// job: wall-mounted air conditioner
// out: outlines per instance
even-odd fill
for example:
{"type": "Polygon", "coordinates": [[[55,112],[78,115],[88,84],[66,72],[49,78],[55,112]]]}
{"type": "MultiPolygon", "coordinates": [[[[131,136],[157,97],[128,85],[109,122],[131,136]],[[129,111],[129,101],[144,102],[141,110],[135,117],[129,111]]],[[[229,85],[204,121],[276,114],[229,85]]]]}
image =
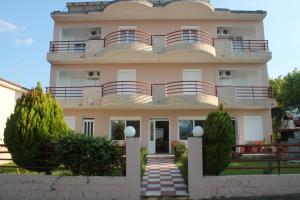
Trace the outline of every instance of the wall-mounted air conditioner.
{"type": "Polygon", "coordinates": [[[100,71],[89,71],[87,74],[87,78],[90,80],[99,80],[100,78],[100,71]]]}
{"type": "Polygon", "coordinates": [[[101,28],[93,28],[90,30],[89,37],[91,39],[101,39],[101,28]]]}
{"type": "Polygon", "coordinates": [[[217,27],[217,31],[218,37],[226,37],[230,36],[230,32],[228,28],[219,27],[218,29],[217,27]]]}
{"type": "Polygon", "coordinates": [[[219,73],[220,80],[221,79],[230,79],[231,77],[231,71],[227,70],[221,70],[219,73]]]}

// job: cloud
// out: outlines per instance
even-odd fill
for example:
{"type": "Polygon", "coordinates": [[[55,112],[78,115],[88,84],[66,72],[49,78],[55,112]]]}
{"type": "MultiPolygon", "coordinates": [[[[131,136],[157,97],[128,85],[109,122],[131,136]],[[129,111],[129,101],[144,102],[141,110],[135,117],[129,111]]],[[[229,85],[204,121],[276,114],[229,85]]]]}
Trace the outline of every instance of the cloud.
{"type": "Polygon", "coordinates": [[[32,45],[33,41],[33,39],[32,38],[28,38],[26,39],[20,39],[16,40],[16,44],[19,45],[32,45]]]}
{"type": "Polygon", "coordinates": [[[14,24],[10,22],[0,19],[0,32],[10,32],[17,31],[19,28],[14,24]]]}

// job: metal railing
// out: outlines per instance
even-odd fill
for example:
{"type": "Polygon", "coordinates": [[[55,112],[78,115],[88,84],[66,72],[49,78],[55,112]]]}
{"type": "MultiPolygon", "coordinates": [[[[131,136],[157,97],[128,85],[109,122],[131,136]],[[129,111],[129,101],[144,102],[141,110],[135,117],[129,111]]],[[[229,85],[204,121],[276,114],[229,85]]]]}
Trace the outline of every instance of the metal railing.
{"type": "Polygon", "coordinates": [[[51,41],[50,43],[50,47],[49,52],[53,53],[56,52],[84,52],[86,47],[86,41],[51,41]]]}
{"type": "MultiPolygon", "coordinates": [[[[300,169],[300,144],[264,144],[252,145],[232,145],[232,151],[230,154],[230,161],[231,165],[225,169],[228,170],[269,170],[274,173],[281,174],[282,170],[287,169],[300,169]],[[290,163],[291,161],[296,163],[295,165],[291,165],[287,163],[285,163],[289,161],[290,163]],[[236,166],[233,164],[236,163],[236,166]]],[[[203,146],[203,152],[207,157],[205,150],[208,146],[203,146]]]]}
{"type": "Polygon", "coordinates": [[[234,52],[235,51],[240,51],[245,52],[243,51],[254,52],[269,52],[269,45],[268,40],[232,40],[232,44],[234,52]]]}
{"type": "Polygon", "coordinates": [[[83,91],[84,87],[82,86],[77,87],[75,86],[69,87],[47,87],[46,90],[48,92],[54,97],[58,98],[71,99],[78,98],[82,98],[83,96],[83,91]]]}
{"type": "Polygon", "coordinates": [[[178,43],[196,43],[200,42],[208,44],[212,46],[214,46],[214,37],[209,33],[205,31],[193,30],[179,30],[166,34],[165,36],[166,46],[167,46],[178,43]]]}
{"type": "Polygon", "coordinates": [[[260,99],[273,98],[273,94],[272,89],[271,87],[250,86],[234,86],[235,88],[235,94],[236,98],[245,99],[260,99]]]}
{"type": "Polygon", "coordinates": [[[112,82],[106,83],[102,85],[102,97],[110,95],[128,95],[138,94],[151,96],[152,94],[152,90],[151,83],[138,81],[116,81],[112,82]]]}
{"type": "Polygon", "coordinates": [[[105,36],[104,41],[104,48],[110,45],[117,43],[140,43],[152,46],[152,35],[149,33],[139,30],[119,30],[121,31],[116,31],[108,34],[108,35],[105,36]]]}
{"type": "Polygon", "coordinates": [[[175,95],[198,95],[202,94],[206,95],[217,96],[217,87],[214,83],[203,81],[177,81],[175,82],[170,82],[165,84],[165,90],[166,96],[175,95]]]}

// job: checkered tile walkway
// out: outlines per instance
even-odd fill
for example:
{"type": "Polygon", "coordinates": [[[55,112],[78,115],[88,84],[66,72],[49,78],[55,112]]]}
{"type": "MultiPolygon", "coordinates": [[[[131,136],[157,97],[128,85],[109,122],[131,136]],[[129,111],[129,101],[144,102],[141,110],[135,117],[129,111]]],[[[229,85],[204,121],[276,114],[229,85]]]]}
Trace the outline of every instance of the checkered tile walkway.
{"type": "Polygon", "coordinates": [[[187,187],[182,177],[180,172],[175,163],[173,158],[166,158],[160,157],[162,158],[148,158],[147,164],[144,175],[142,181],[142,196],[150,197],[155,196],[188,196],[187,187]]]}

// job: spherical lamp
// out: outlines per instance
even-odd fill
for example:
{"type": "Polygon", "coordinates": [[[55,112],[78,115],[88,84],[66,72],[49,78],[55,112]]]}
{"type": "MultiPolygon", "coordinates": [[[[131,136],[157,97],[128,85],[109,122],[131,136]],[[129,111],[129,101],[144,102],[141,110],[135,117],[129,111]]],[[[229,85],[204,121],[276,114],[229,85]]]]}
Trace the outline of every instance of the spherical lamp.
{"type": "Polygon", "coordinates": [[[128,137],[134,137],[136,133],[136,131],[134,127],[130,126],[129,126],[125,128],[124,132],[127,138],[128,137]]]}
{"type": "Polygon", "coordinates": [[[196,126],[194,127],[192,133],[193,131],[193,136],[196,137],[202,137],[204,133],[204,131],[202,127],[200,126],[196,126]]]}

